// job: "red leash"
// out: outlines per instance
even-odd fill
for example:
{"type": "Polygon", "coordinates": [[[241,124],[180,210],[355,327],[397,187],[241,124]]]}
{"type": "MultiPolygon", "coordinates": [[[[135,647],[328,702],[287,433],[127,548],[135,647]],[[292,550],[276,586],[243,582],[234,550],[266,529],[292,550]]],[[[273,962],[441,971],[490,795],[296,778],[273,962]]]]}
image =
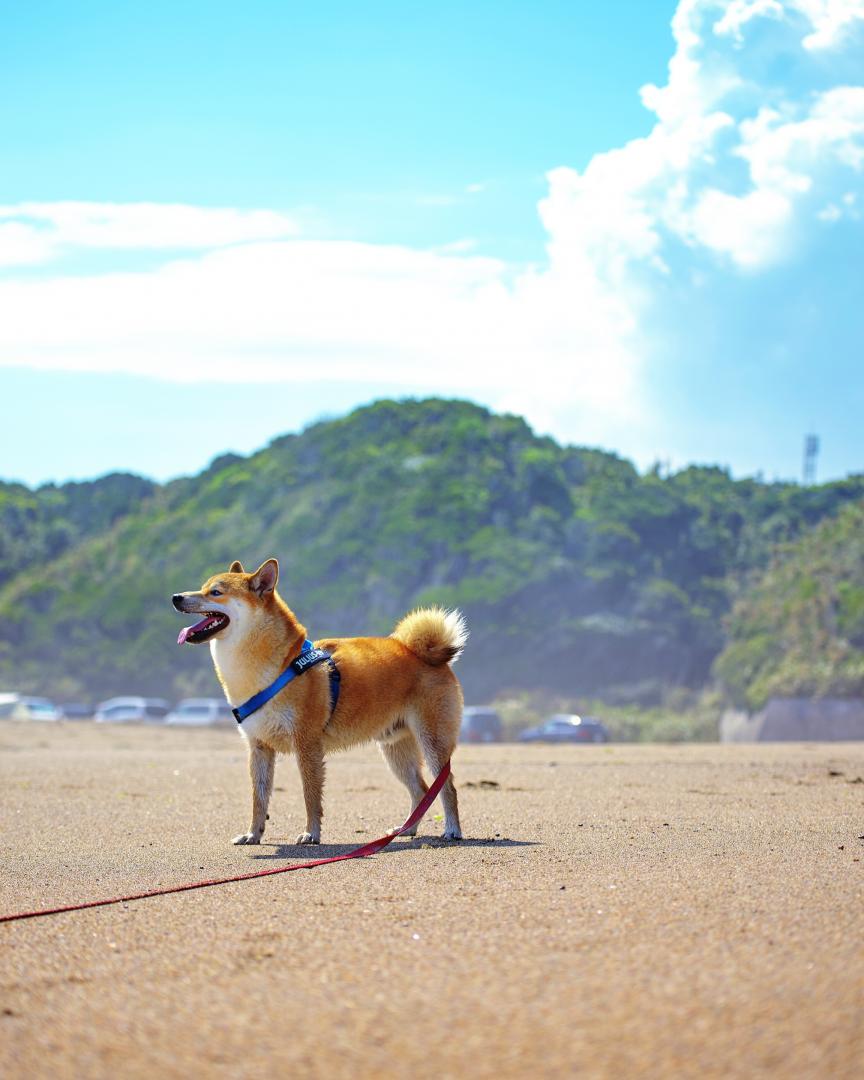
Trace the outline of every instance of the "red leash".
{"type": "Polygon", "coordinates": [[[443,767],[424,797],[402,826],[391,833],[345,853],[303,863],[222,878],[189,883],[112,898],[44,909],[9,914],[0,916],[0,923],[10,922],[138,900],[274,875],[301,869],[307,869],[352,859],[368,857],[388,846],[397,837],[417,823],[429,809],[450,774],[449,760],[443,767]]]}

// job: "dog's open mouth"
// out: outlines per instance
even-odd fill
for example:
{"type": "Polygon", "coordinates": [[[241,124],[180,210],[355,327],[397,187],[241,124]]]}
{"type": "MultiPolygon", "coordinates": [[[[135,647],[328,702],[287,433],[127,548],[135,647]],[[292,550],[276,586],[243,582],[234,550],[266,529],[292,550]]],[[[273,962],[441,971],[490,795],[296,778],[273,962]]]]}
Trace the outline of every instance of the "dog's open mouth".
{"type": "Polygon", "coordinates": [[[204,642],[226,627],[230,621],[226,614],[219,612],[207,612],[202,620],[192,625],[182,629],[177,640],[177,644],[190,643],[196,644],[204,642]]]}

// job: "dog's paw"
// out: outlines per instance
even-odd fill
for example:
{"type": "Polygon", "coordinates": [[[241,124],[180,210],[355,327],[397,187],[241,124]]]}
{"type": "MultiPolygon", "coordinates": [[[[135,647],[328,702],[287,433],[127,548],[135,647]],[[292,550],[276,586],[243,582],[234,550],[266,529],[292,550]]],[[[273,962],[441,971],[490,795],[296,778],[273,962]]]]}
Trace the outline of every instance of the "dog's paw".
{"type": "Polygon", "coordinates": [[[316,835],[308,832],[304,832],[299,835],[296,840],[296,844],[301,845],[315,845],[320,844],[320,835],[316,835]]]}
{"type": "MultiPolygon", "coordinates": [[[[407,837],[412,838],[417,836],[417,827],[415,826],[414,828],[404,831],[400,835],[407,837]]],[[[394,835],[399,833],[400,826],[397,826],[390,831],[394,835]]]]}
{"type": "Polygon", "coordinates": [[[261,835],[250,832],[235,837],[232,841],[233,846],[234,845],[260,844],[261,835]]]}
{"type": "Polygon", "coordinates": [[[449,841],[459,841],[463,839],[460,828],[449,828],[443,833],[442,838],[449,841]]]}

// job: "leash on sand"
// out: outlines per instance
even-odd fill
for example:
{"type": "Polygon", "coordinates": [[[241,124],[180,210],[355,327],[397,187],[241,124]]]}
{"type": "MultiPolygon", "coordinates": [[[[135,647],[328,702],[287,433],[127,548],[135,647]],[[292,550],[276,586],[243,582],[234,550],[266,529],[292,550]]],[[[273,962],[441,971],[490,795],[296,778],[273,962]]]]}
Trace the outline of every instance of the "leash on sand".
{"type": "Polygon", "coordinates": [[[111,898],[10,914],[0,916],[0,923],[9,922],[117,904],[276,875],[296,870],[306,869],[373,855],[387,847],[393,840],[417,824],[431,806],[450,774],[449,760],[443,767],[423,798],[401,827],[386,835],[345,853],[302,863],[296,863],[281,867],[221,878],[193,882],[111,898]]]}

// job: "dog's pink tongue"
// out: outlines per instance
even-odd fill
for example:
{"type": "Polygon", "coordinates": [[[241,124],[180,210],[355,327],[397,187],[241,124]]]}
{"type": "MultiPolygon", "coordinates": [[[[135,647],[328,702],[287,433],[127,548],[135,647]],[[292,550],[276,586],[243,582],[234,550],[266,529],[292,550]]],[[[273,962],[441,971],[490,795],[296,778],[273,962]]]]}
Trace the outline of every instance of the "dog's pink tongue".
{"type": "Polygon", "coordinates": [[[210,620],[209,615],[195,624],[184,628],[183,628],[178,636],[177,643],[179,646],[185,643],[189,635],[195,631],[202,629],[210,620]]]}

